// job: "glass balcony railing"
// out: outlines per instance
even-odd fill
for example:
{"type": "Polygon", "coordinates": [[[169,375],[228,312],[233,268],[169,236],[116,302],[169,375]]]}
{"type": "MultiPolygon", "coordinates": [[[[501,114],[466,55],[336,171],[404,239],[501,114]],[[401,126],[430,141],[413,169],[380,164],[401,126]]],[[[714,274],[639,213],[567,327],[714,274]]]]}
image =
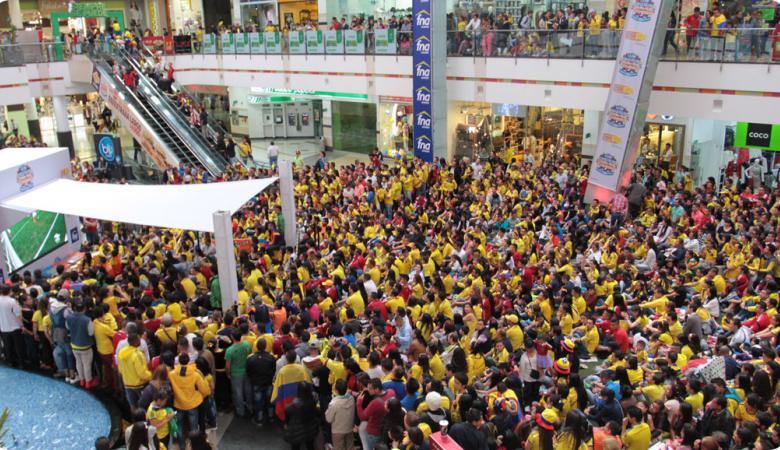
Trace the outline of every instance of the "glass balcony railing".
{"type": "MultiPolygon", "coordinates": [[[[318,55],[411,55],[412,33],[393,29],[348,31],[323,30],[299,31],[290,33],[268,32],[208,34],[199,40],[192,36],[145,37],[139,44],[153,51],[168,54],[235,55],[318,55]]],[[[606,29],[560,30],[522,29],[502,30],[469,30],[447,32],[446,50],[449,57],[478,57],[566,59],[616,59],[623,31],[606,29]]],[[[662,61],[695,61],[733,63],[780,63],[780,34],[771,28],[733,28],[720,30],[668,29],[664,37],[662,61]]],[[[0,66],[67,60],[72,55],[91,51],[86,44],[72,45],[59,43],[0,45],[0,66]]],[[[118,45],[130,45],[117,40],[118,45]]]]}

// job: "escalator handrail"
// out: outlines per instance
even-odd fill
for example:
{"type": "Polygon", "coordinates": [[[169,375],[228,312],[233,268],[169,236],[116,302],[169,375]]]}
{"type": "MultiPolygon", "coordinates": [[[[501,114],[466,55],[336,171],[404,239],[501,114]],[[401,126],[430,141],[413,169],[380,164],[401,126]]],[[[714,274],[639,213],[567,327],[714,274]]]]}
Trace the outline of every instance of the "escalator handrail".
{"type": "MultiPolygon", "coordinates": [[[[105,61],[92,61],[97,65],[116,82],[115,89],[122,90],[126,96],[134,101],[133,107],[136,107],[137,112],[142,115],[142,118],[151,124],[155,124],[162,132],[169,137],[170,144],[162,142],[178,161],[176,162],[194,165],[193,161],[189,157],[187,151],[182,151],[181,147],[171,136],[167,128],[161,124],[139,99],[135,92],[126,87],[121,80],[117,80],[112,71],[105,61]],[[169,148],[174,144],[178,150],[178,152],[173,148],[169,148]],[[186,159],[181,161],[182,156],[186,159]]],[[[105,74],[101,74],[103,77],[105,74]]]]}
{"type": "MultiPolygon", "coordinates": [[[[196,158],[200,161],[201,165],[215,177],[224,171],[228,164],[222,156],[217,153],[212,151],[207,141],[200,134],[193,131],[189,123],[185,122],[180,112],[169,98],[144,73],[138,62],[122,49],[118,49],[118,53],[122,58],[124,63],[130,64],[137,74],[139,78],[152,93],[158,97],[160,104],[156,106],[152,101],[152,107],[158,106],[167,108],[171,115],[174,122],[169,124],[173,130],[196,158]],[[201,148],[194,148],[194,145],[188,145],[188,140],[196,142],[201,148]],[[188,133],[185,137],[184,133],[188,133]]],[[[160,111],[158,111],[163,119],[167,122],[168,117],[160,111]]]]}

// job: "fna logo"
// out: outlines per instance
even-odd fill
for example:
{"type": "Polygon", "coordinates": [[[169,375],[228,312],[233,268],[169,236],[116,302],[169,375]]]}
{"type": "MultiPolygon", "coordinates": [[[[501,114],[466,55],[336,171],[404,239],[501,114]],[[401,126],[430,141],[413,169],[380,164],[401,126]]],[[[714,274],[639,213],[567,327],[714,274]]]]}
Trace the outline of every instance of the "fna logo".
{"type": "Polygon", "coordinates": [[[423,35],[419,37],[415,40],[415,50],[418,54],[428,56],[431,52],[431,44],[430,40],[428,36],[423,35]]]}
{"type": "Polygon", "coordinates": [[[422,153],[427,153],[431,152],[432,147],[431,140],[427,135],[423,135],[415,140],[415,151],[422,153]]]}
{"type": "Polygon", "coordinates": [[[639,22],[646,22],[650,21],[655,13],[656,7],[654,0],[637,0],[632,4],[631,11],[631,18],[639,22]]]}
{"type": "Polygon", "coordinates": [[[637,77],[642,66],[642,60],[640,56],[634,53],[630,52],[623,55],[618,62],[619,66],[619,73],[625,76],[630,77],[637,77]]]}
{"type": "Polygon", "coordinates": [[[415,77],[419,80],[427,81],[431,79],[431,67],[429,63],[425,61],[422,61],[415,65],[415,77]]]}
{"type": "Polygon", "coordinates": [[[427,87],[423,86],[416,89],[415,96],[415,100],[421,104],[421,105],[428,106],[431,104],[431,91],[427,87]]]}
{"type": "Polygon", "coordinates": [[[116,157],[116,153],[113,138],[109,136],[104,136],[99,140],[98,145],[98,150],[100,155],[105,161],[109,162],[113,162],[116,157]]]}
{"type": "Polygon", "coordinates": [[[625,127],[629,119],[629,113],[628,109],[621,105],[614,105],[608,110],[607,115],[607,124],[614,128],[618,128],[621,129],[625,127]]]}
{"type": "Polygon", "coordinates": [[[431,16],[429,11],[424,9],[416,12],[415,22],[415,26],[425,30],[430,30],[431,24],[431,16]]]}
{"type": "Polygon", "coordinates": [[[432,119],[430,115],[426,110],[416,114],[415,121],[415,125],[420,127],[425,130],[430,130],[432,125],[432,119]]]}

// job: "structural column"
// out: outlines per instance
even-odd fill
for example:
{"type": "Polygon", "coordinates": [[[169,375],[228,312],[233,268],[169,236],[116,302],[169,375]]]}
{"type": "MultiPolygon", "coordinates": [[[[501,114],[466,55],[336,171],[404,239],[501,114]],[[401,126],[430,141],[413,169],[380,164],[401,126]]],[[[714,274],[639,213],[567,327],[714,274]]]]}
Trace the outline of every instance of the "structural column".
{"type": "Polygon", "coordinates": [[[24,107],[28,128],[28,138],[35,138],[38,142],[42,142],[42,136],[40,124],[36,105],[34,100],[25,104],[24,107]]]}
{"type": "Polygon", "coordinates": [[[223,312],[230,311],[237,300],[238,288],[237,270],[232,229],[231,213],[228,211],[218,211],[213,214],[214,241],[216,249],[216,255],[222,307],[223,312]]]}
{"type": "Polygon", "coordinates": [[[284,233],[285,244],[290,247],[296,247],[298,243],[297,228],[296,207],[293,188],[294,186],[292,161],[285,159],[281,159],[278,163],[282,215],[284,221],[284,225],[283,230],[278,230],[284,233]]]}
{"type": "MultiPolygon", "coordinates": [[[[23,25],[21,10],[20,5],[20,0],[8,0],[8,4],[10,19],[10,25],[17,29],[22,29],[23,25]]],[[[4,23],[0,23],[0,26],[4,27],[8,25],[4,23]]]]}
{"type": "Polygon", "coordinates": [[[60,147],[67,147],[71,158],[75,158],[75,151],[73,142],[73,138],[69,123],[68,104],[68,98],[65,96],[53,96],[53,102],[57,134],[57,140],[60,147]]]}

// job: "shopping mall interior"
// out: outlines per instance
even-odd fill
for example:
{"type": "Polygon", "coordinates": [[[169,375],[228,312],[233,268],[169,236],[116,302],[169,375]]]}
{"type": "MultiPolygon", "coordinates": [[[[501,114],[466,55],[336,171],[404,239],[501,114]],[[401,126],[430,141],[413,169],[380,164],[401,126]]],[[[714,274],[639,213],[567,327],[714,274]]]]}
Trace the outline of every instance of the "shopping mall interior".
{"type": "Polygon", "coordinates": [[[441,0],[0,0],[0,286],[0,449],[228,449],[387,450],[780,449],[780,3],[776,0],[441,0]]]}

